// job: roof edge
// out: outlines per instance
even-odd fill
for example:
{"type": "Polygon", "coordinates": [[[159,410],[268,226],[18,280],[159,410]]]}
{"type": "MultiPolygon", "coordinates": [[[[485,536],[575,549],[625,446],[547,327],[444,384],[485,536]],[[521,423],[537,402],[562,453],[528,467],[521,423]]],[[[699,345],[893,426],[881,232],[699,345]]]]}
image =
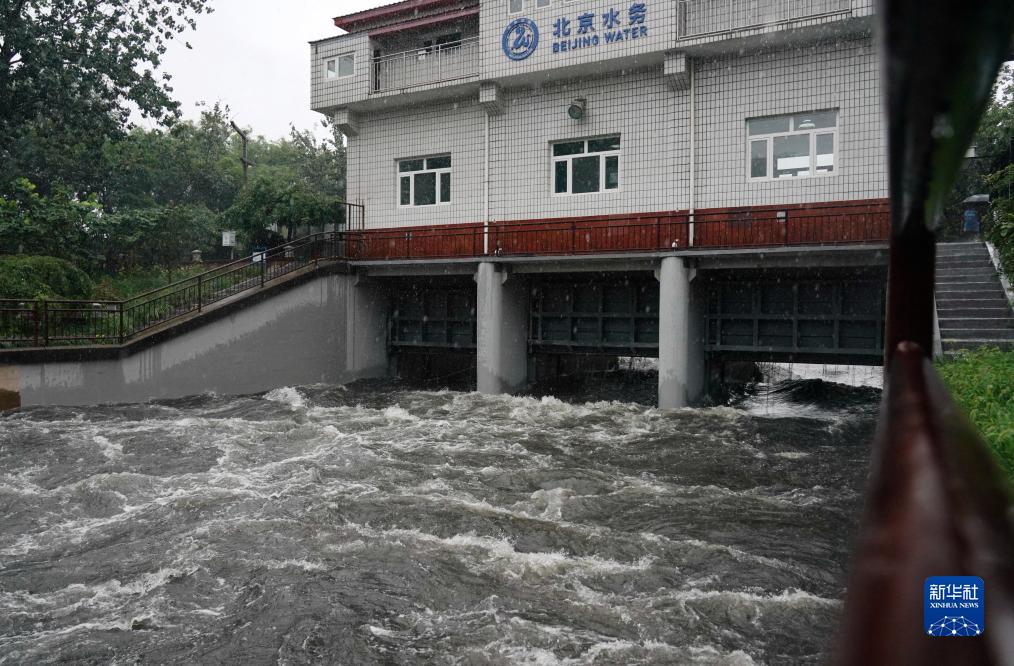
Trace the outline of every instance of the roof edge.
{"type": "Polygon", "coordinates": [[[333,21],[335,26],[350,32],[362,24],[394,17],[403,14],[425,9],[429,9],[462,2],[459,0],[402,0],[402,1],[375,8],[335,17],[333,21]]]}

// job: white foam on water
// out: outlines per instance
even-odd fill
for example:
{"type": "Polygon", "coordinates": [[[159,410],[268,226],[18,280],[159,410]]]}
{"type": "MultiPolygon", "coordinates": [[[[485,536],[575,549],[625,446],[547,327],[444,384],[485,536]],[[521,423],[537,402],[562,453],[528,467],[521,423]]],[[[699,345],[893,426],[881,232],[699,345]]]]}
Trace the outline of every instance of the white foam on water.
{"type": "Polygon", "coordinates": [[[294,387],[281,387],[270,391],[262,397],[266,400],[286,404],[294,408],[301,408],[305,406],[305,400],[301,393],[294,387]]]}
{"type": "Polygon", "coordinates": [[[99,446],[100,451],[108,458],[112,460],[118,459],[123,457],[123,450],[121,444],[115,444],[108,439],[107,437],[99,435],[94,435],[91,440],[99,446]]]}
{"type": "Polygon", "coordinates": [[[346,525],[367,537],[382,539],[386,543],[409,541],[412,545],[428,544],[454,551],[459,556],[472,555],[472,561],[465,564],[476,570],[482,571],[493,570],[498,573],[518,578],[530,575],[541,576],[552,576],[571,572],[588,575],[637,572],[646,570],[657,560],[654,556],[646,555],[633,562],[623,562],[592,556],[570,556],[562,552],[519,552],[509,540],[476,535],[472,533],[460,534],[445,538],[418,530],[399,529],[379,530],[363,525],[350,524],[346,525]],[[468,552],[474,550],[482,551],[481,554],[468,552]]]}
{"type": "Polygon", "coordinates": [[[397,405],[393,405],[384,409],[382,413],[390,422],[416,422],[420,421],[420,418],[410,413],[405,409],[397,405]]]}
{"type": "Polygon", "coordinates": [[[47,616],[62,617],[81,609],[106,610],[119,608],[124,597],[142,597],[174,580],[191,575],[197,571],[196,566],[182,568],[168,567],[154,572],[146,573],[123,584],[118,578],[95,584],[87,584],[74,583],[64,588],[47,593],[32,593],[25,590],[18,590],[11,592],[0,592],[0,607],[9,612],[17,610],[32,613],[43,613],[47,616]]]}
{"type": "Polygon", "coordinates": [[[684,603],[692,601],[709,600],[720,600],[732,602],[748,602],[755,605],[781,605],[793,608],[815,607],[838,608],[843,604],[841,600],[822,597],[797,589],[790,589],[774,594],[759,594],[755,592],[726,590],[704,590],[693,588],[688,590],[670,591],[655,598],[656,601],[669,600],[684,603]]]}

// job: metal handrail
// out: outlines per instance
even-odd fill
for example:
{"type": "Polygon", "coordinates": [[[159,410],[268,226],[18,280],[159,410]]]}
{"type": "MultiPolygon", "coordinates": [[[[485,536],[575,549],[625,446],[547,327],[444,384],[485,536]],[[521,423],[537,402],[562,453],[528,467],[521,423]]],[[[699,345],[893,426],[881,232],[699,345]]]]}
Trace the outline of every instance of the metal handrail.
{"type": "Polygon", "coordinates": [[[724,34],[732,32],[788,23],[799,20],[820,18],[852,13],[852,0],[760,0],[679,0],[677,8],[677,39],[684,39],[724,34]],[[705,6],[710,10],[708,18],[713,23],[722,23],[718,26],[709,26],[705,29],[699,28],[693,30],[689,27],[694,19],[693,12],[705,6]],[[757,11],[768,9],[771,17],[764,20],[752,20],[757,11]]]}
{"type": "Polygon", "coordinates": [[[303,237],[172,283],[163,287],[120,301],[45,299],[0,299],[0,347],[43,347],[88,344],[121,344],[158,326],[202,310],[209,305],[251,290],[264,287],[267,282],[309,266],[319,266],[320,262],[341,259],[344,254],[342,232],[324,232],[303,237]]]}
{"type": "Polygon", "coordinates": [[[584,255],[607,252],[651,252],[853,244],[885,241],[888,234],[888,206],[866,204],[834,203],[799,210],[789,206],[767,210],[700,212],[693,216],[684,211],[543,221],[464,225],[444,228],[404,228],[364,231],[362,221],[355,223],[356,230],[315,234],[231,262],[122,301],[87,301],[10,299],[0,301],[0,347],[40,347],[87,344],[121,344],[156,327],[204,309],[211,304],[260,287],[268,281],[322,260],[417,259],[464,257],[547,255],[584,255]]]}
{"type": "Polygon", "coordinates": [[[428,47],[423,47],[406,51],[374,57],[372,61],[373,71],[373,91],[378,92],[467,77],[478,73],[479,36],[462,39],[456,42],[428,47]]]}

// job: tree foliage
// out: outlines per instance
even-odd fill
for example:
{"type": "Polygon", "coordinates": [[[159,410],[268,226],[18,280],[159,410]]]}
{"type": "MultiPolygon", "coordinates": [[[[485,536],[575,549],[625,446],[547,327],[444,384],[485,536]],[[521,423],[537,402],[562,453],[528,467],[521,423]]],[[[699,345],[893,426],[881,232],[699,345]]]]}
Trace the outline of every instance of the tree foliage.
{"type": "Polygon", "coordinates": [[[93,268],[99,258],[94,251],[93,235],[100,222],[100,208],[93,196],[85,201],[77,200],[68,192],[60,188],[48,195],[40,194],[35,186],[26,179],[19,179],[0,191],[0,247],[5,254],[45,255],[65,258],[85,268],[93,268]]]}
{"type": "Polygon", "coordinates": [[[197,121],[180,121],[180,106],[172,97],[169,75],[158,73],[168,41],[195,27],[198,16],[210,10],[210,0],[0,0],[0,255],[45,255],[65,259],[88,271],[171,266],[186,261],[192,249],[215,253],[221,229],[236,228],[249,243],[272,241],[273,228],[291,235],[298,229],[338,222],[345,185],[344,146],[335,128],[323,142],[311,132],[292,128],[287,138],[271,142],[248,131],[251,168],[247,184],[240,164],[241,140],[231,126],[229,108],[218,104],[205,108],[197,121]],[[135,110],[155,124],[154,128],[132,127],[128,119],[135,110]]]}
{"type": "Polygon", "coordinates": [[[0,256],[0,294],[7,298],[17,298],[30,299],[59,297],[64,298],[82,299],[92,297],[93,285],[88,275],[68,261],[48,256],[0,256]]]}
{"type": "Polygon", "coordinates": [[[977,157],[968,160],[960,175],[951,204],[948,209],[948,218],[953,237],[963,207],[960,202],[966,197],[973,194],[989,194],[991,199],[990,214],[984,221],[984,233],[997,247],[1007,275],[1014,278],[1014,67],[1006,65],[997,80],[992,101],[983,117],[975,139],[977,157]]]}
{"type": "Polygon", "coordinates": [[[32,175],[32,163],[24,159],[34,152],[52,158],[60,158],[59,147],[83,144],[94,150],[104,138],[117,135],[126,126],[133,109],[161,124],[179,117],[179,103],[172,99],[169,74],[156,74],[168,41],[196,24],[196,16],[209,10],[207,0],[0,0],[0,166],[0,176],[6,181],[17,175],[32,175]]]}

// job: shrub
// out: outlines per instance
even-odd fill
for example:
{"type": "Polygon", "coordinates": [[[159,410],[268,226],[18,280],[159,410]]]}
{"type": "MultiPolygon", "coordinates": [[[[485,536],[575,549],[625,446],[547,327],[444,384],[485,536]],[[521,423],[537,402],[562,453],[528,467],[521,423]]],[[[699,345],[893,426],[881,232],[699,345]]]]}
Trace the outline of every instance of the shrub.
{"type": "Polygon", "coordinates": [[[986,441],[996,453],[1008,475],[1014,477],[1014,353],[988,349],[962,353],[954,358],[939,362],[938,370],[957,403],[963,408],[986,441]]]}
{"type": "Polygon", "coordinates": [[[93,287],[91,280],[85,273],[68,261],[54,257],[44,256],[0,256],[0,298],[34,299],[42,298],[86,299],[91,296],[93,287]]]}

